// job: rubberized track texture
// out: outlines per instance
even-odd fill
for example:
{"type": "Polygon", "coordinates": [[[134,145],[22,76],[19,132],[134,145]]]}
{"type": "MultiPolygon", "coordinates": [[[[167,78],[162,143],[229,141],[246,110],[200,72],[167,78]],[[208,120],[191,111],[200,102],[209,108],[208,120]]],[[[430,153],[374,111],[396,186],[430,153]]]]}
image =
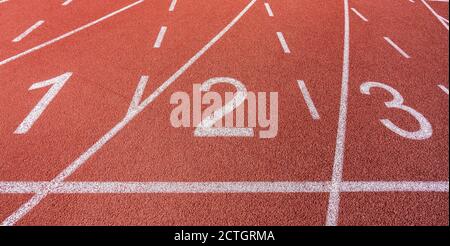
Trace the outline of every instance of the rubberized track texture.
{"type": "Polygon", "coordinates": [[[449,220],[449,80],[448,1],[415,0],[73,0],[7,0],[0,3],[0,224],[5,225],[379,225],[449,225],[449,220]],[[177,107],[177,94],[188,100],[187,126],[181,128],[173,124],[173,115],[177,107]],[[198,123],[222,111],[225,124],[238,122],[240,109],[244,114],[243,126],[225,128],[209,118],[212,128],[198,123]],[[213,97],[222,98],[230,107],[211,106],[213,97]],[[251,125],[251,115],[256,116],[256,125],[251,125]],[[226,92],[234,92],[233,97],[227,99],[226,92]],[[257,102],[252,107],[252,92],[257,102]]]}

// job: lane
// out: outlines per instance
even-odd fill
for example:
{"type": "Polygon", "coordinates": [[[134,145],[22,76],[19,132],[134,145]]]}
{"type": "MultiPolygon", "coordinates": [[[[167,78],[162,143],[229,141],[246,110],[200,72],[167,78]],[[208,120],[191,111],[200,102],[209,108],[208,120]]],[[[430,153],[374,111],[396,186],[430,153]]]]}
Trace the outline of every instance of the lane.
{"type": "Polygon", "coordinates": [[[390,1],[378,0],[367,2],[352,1],[351,5],[365,13],[370,22],[364,22],[356,16],[352,17],[351,58],[352,63],[349,105],[348,133],[344,174],[344,180],[374,180],[399,181],[403,180],[432,181],[448,181],[448,126],[449,122],[448,97],[437,86],[442,83],[448,86],[448,32],[430,17],[427,9],[422,6],[404,1],[390,1]],[[411,57],[408,59],[391,46],[383,37],[388,37],[411,57]],[[385,104],[393,100],[394,89],[399,92],[397,103],[385,104]],[[401,106],[400,95],[405,100],[401,106]],[[383,85],[365,82],[381,82],[383,85]],[[391,120],[388,122],[379,122],[383,119],[391,120]]]}
{"type": "MultiPolygon", "coordinates": [[[[342,19],[342,13],[334,11],[340,4],[330,5],[324,1],[308,1],[308,8],[302,7],[283,8],[283,5],[296,6],[294,0],[272,5],[273,10],[280,15],[278,22],[274,22],[267,16],[265,6],[261,3],[257,5],[214,47],[177,82],[157,99],[139,118],[132,122],[72,176],[69,180],[148,181],[330,181],[334,152],[340,85],[342,58],[333,51],[342,54],[342,31],[336,23],[331,24],[330,19],[342,19]],[[175,106],[170,104],[170,98],[173,93],[182,91],[192,95],[192,83],[201,83],[213,77],[231,77],[240,80],[250,92],[279,92],[279,113],[278,134],[275,138],[259,139],[259,132],[267,128],[255,127],[255,138],[200,138],[194,136],[195,127],[175,128],[171,125],[170,116],[175,106]],[[297,83],[300,78],[308,82],[308,89],[321,115],[321,121],[313,120],[297,83]],[[293,53],[287,56],[280,47],[276,33],[281,27],[293,53]],[[331,39],[321,39],[326,33],[331,39]],[[319,22],[305,21],[319,18],[319,22]],[[299,26],[303,22],[308,22],[299,26]]],[[[212,88],[221,94],[233,88],[226,85],[217,85],[212,88]]],[[[181,1],[178,6],[179,13],[184,11],[181,1]]],[[[173,25],[171,30],[176,30],[177,26],[173,25]]]]}
{"type": "Polygon", "coordinates": [[[272,194],[268,193],[263,196],[252,194],[165,194],[143,195],[132,194],[127,196],[110,194],[98,195],[51,195],[22,220],[18,225],[171,225],[184,226],[201,225],[205,226],[220,225],[225,226],[286,225],[319,225],[323,224],[326,207],[326,194],[272,194]]]}

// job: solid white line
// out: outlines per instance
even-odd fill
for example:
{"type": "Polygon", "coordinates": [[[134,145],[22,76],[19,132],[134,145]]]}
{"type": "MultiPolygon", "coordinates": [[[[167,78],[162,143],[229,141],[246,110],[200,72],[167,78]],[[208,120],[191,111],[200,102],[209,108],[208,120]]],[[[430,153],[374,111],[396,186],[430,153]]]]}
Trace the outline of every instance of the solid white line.
{"type": "Polygon", "coordinates": [[[449,182],[432,182],[412,181],[390,182],[386,182],[375,181],[371,182],[341,182],[341,192],[449,192],[449,182]]]}
{"type": "Polygon", "coordinates": [[[291,52],[288,46],[283,34],[281,33],[283,32],[277,32],[277,35],[283,49],[286,54],[292,53],[291,52]]]}
{"type": "Polygon", "coordinates": [[[144,0],[140,0],[123,8],[113,12],[103,17],[78,28],[62,35],[58,37],[41,44],[25,51],[16,55],[6,59],[0,62],[0,66],[4,65],[17,59],[33,52],[41,49],[47,46],[57,42],[72,35],[92,26],[107,19],[141,3],[145,1],[144,0]]]}
{"type": "Polygon", "coordinates": [[[33,31],[43,24],[46,21],[40,20],[39,20],[25,31],[17,37],[11,41],[14,42],[19,42],[24,38],[27,36],[33,31]]]}
{"type": "Polygon", "coordinates": [[[66,6],[70,4],[73,0],[67,0],[61,4],[63,5],[61,6],[66,6]]]}
{"type": "Polygon", "coordinates": [[[311,115],[314,120],[319,120],[320,118],[319,114],[312,100],[308,90],[303,80],[298,80],[297,82],[302,93],[309,110],[311,115]]]}
{"type": "Polygon", "coordinates": [[[128,114],[115,126],[102,137],[98,141],[54,178],[46,189],[37,194],[24,204],[11,215],[2,222],[2,225],[13,225],[29,212],[33,208],[40,203],[42,199],[54,189],[62,182],[80,167],[99,150],[132,120],[160,95],[164,91],[184,73],[188,69],[207,51],[223,37],[247,12],[254,4],[257,0],[252,0],[231,22],[212,39],[185,64],[178,70],[146,99],[139,105],[137,109],[130,114],[128,114]]]}
{"type": "Polygon", "coordinates": [[[447,88],[443,85],[438,85],[438,87],[448,95],[449,95],[449,89],[447,88]]]}
{"type": "Polygon", "coordinates": [[[408,59],[412,58],[402,49],[396,44],[388,37],[384,37],[385,40],[394,48],[404,57],[408,59]]]}
{"type": "Polygon", "coordinates": [[[173,12],[177,3],[177,0],[172,0],[172,1],[169,8],[169,12],[173,12]]]}
{"type": "Polygon", "coordinates": [[[3,3],[5,3],[9,1],[7,0],[0,0],[0,4],[3,3]]]}
{"type": "Polygon", "coordinates": [[[269,4],[270,3],[264,3],[266,9],[269,16],[272,17],[274,16],[273,12],[269,4]]]}
{"type": "MultiPolygon", "coordinates": [[[[126,194],[133,193],[137,194],[156,193],[325,193],[330,191],[331,187],[330,182],[311,182],[307,181],[301,182],[78,182],[62,182],[49,192],[53,194],[107,194],[126,194]]],[[[395,181],[391,182],[383,181],[349,181],[341,183],[340,192],[428,192],[436,192],[449,193],[449,181],[395,181]]],[[[52,182],[18,182],[0,182],[0,194],[29,194],[38,193],[48,188],[52,182]]]]}
{"type": "Polygon", "coordinates": [[[166,32],[167,31],[167,27],[166,26],[162,26],[156,40],[154,44],[154,48],[160,48],[166,32]]]}
{"type": "Polygon", "coordinates": [[[359,12],[354,8],[351,8],[352,11],[363,20],[363,21],[368,22],[368,19],[365,17],[359,12]]]}
{"type": "Polygon", "coordinates": [[[335,153],[333,168],[331,187],[329,198],[326,221],[326,226],[337,226],[340,202],[340,186],[342,181],[344,161],[345,143],[346,130],[347,110],[348,103],[349,71],[350,49],[350,29],[349,6],[348,0],[344,0],[344,22],[345,20],[343,59],[343,68],[342,77],[341,94],[339,116],[337,133],[335,153]]]}
{"type": "Polygon", "coordinates": [[[444,21],[443,19],[445,19],[445,18],[438,14],[426,1],[422,0],[421,0],[422,2],[431,12],[441,23],[448,31],[449,29],[449,24],[444,21]]]}

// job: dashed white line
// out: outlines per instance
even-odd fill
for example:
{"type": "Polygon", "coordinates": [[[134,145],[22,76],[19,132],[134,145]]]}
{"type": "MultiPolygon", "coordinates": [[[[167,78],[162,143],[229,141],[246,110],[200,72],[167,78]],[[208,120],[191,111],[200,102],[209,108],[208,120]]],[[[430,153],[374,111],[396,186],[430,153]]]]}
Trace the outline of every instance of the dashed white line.
{"type": "Polygon", "coordinates": [[[438,85],[438,86],[442,91],[448,95],[449,95],[449,89],[443,85],[438,85]]]}
{"type": "Polygon", "coordinates": [[[166,32],[167,31],[167,27],[166,26],[162,26],[156,40],[154,44],[154,48],[160,48],[166,32]]]}
{"type": "Polygon", "coordinates": [[[384,37],[385,40],[394,48],[404,57],[408,59],[412,58],[402,49],[388,37],[384,37]]]}
{"type": "Polygon", "coordinates": [[[308,90],[303,80],[298,80],[297,82],[302,93],[309,110],[311,115],[314,120],[319,120],[320,118],[319,114],[312,100],[308,90]]]}
{"type": "Polygon", "coordinates": [[[107,19],[133,7],[145,1],[143,0],[138,0],[138,1],[131,4],[125,7],[111,13],[94,21],[87,24],[71,31],[51,40],[48,41],[36,46],[23,52],[6,59],[0,62],[0,66],[4,65],[17,59],[50,45],[59,41],[75,34],[83,30],[101,22],[107,19]]]}
{"type": "Polygon", "coordinates": [[[67,0],[61,4],[63,5],[61,6],[66,6],[70,4],[73,0],[67,0]]]}
{"type": "Polygon", "coordinates": [[[349,6],[348,0],[344,0],[344,38],[343,61],[342,82],[338,126],[337,132],[335,153],[333,166],[332,179],[327,212],[326,223],[327,226],[337,226],[340,202],[340,194],[343,172],[345,147],[346,127],[347,114],[349,81],[349,73],[350,51],[350,29],[349,6]]]}
{"type": "Polygon", "coordinates": [[[164,91],[174,82],[215,44],[242,18],[255,3],[258,0],[252,0],[230,23],[213,38],[199,51],[148,97],[131,113],[126,115],[125,117],[103,136],[93,145],[89,148],[52,180],[48,186],[38,192],[29,200],[3,221],[1,225],[7,226],[13,225],[28,213],[67,178],[71,175],[107,143],[140,113],[148,106],[164,91]]]}
{"type": "Polygon", "coordinates": [[[40,20],[39,20],[25,31],[19,35],[19,36],[12,40],[12,42],[19,42],[24,38],[30,34],[32,32],[44,23],[46,21],[40,20]]]}
{"type": "MultiPolygon", "coordinates": [[[[306,181],[304,182],[62,182],[49,192],[53,194],[128,194],[132,193],[136,194],[157,193],[325,193],[331,190],[331,182],[310,182],[306,181]]],[[[340,192],[433,192],[449,193],[449,181],[396,181],[392,182],[380,181],[342,181],[340,188],[340,192]]],[[[0,194],[29,194],[38,193],[51,185],[51,182],[0,182],[0,194]]]]}
{"type": "Polygon", "coordinates": [[[351,8],[352,11],[363,20],[363,21],[368,22],[368,19],[364,16],[358,11],[354,8],[351,8]]]}
{"type": "Polygon", "coordinates": [[[273,12],[269,4],[270,3],[264,3],[266,10],[269,16],[272,17],[274,16],[273,12]]]}
{"type": "Polygon", "coordinates": [[[172,0],[172,1],[169,8],[169,12],[173,12],[175,9],[177,2],[177,0],[172,0]]]}
{"type": "Polygon", "coordinates": [[[279,41],[280,42],[282,47],[284,51],[284,53],[288,54],[292,52],[290,50],[289,48],[282,32],[277,32],[277,34],[279,41]]]}

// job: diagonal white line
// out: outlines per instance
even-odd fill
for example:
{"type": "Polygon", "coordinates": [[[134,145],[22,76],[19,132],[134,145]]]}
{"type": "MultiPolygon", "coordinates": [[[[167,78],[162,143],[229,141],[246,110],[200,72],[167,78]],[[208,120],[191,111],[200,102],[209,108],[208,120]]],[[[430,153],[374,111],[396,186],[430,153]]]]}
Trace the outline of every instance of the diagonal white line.
{"type": "Polygon", "coordinates": [[[368,22],[368,19],[364,16],[358,11],[354,8],[351,8],[352,11],[363,20],[363,21],[368,22]]]}
{"type": "Polygon", "coordinates": [[[449,24],[447,23],[442,19],[443,17],[436,12],[426,1],[422,0],[421,0],[422,2],[430,11],[441,23],[448,31],[449,29],[449,24]]]}
{"type": "Polygon", "coordinates": [[[67,0],[61,4],[63,5],[61,6],[66,6],[70,4],[73,0],[67,0]]]}
{"type": "Polygon", "coordinates": [[[173,12],[175,9],[176,3],[177,5],[177,0],[172,0],[172,1],[169,8],[169,12],[173,12]]]}
{"type": "Polygon", "coordinates": [[[0,61],[0,66],[4,65],[17,59],[50,45],[59,41],[75,34],[83,30],[101,22],[119,13],[129,9],[143,2],[144,2],[144,0],[140,0],[123,8],[109,14],[85,25],[73,30],[58,37],[43,43],[34,47],[23,52],[8,58],[2,61],[0,61]]]}
{"type": "Polygon", "coordinates": [[[449,95],[449,89],[443,85],[438,85],[438,86],[442,91],[448,95],[449,95]]]}
{"type": "Polygon", "coordinates": [[[167,31],[167,27],[166,26],[162,26],[155,42],[154,47],[155,48],[160,48],[166,32],[167,31]]]}
{"type": "Polygon", "coordinates": [[[327,212],[326,223],[327,226],[333,226],[337,225],[339,212],[340,200],[340,186],[342,181],[344,161],[346,127],[348,99],[349,75],[350,45],[350,29],[349,6],[348,0],[344,0],[344,18],[345,24],[344,37],[343,66],[340,104],[338,125],[336,141],[336,147],[333,168],[331,188],[327,212]]]}
{"type": "Polygon", "coordinates": [[[19,35],[19,36],[12,40],[12,42],[19,42],[24,38],[27,36],[36,29],[43,24],[44,24],[45,21],[41,20],[39,21],[38,21],[30,27],[25,31],[19,35]]]}
{"type": "Polygon", "coordinates": [[[388,37],[384,37],[385,40],[395,49],[404,57],[408,59],[412,58],[410,56],[394,42],[388,37]]]}
{"type": "Polygon", "coordinates": [[[40,201],[44,198],[62,182],[80,167],[92,156],[100,149],[130,122],[151,103],[190,67],[207,51],[223,37],[247,12],[254,4],[258,0],[252,0],[231,22],[212,39],[186,63],[167,80],[154,92],[138,106],[136,110],[131,113],[126,115],[122,121],[121,121],[102,137],[92,146],[81,155],[51,181],[49,186],[35,195],[11,215],[2,222],[2,225],[13,225],[29,212],[33,208],[40,203],[40,201]]]}

